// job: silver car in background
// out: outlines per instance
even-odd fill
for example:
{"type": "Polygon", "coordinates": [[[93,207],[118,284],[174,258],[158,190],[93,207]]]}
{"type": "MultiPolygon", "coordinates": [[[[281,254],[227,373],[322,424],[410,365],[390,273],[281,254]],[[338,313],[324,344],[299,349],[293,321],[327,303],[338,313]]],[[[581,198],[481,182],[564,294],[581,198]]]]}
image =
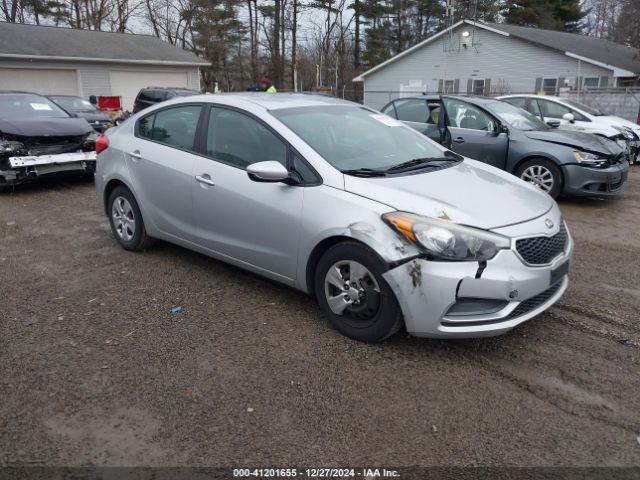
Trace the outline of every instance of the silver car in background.
{"type": "Polygon", "coordinates": [[[573,244],[555,201],[534,187],[494,167],[455,154],[398,121],[357,104],[321,96],[252,93],[183,97],[142,111],[98,140],[97,188],[116,239],[127,250],[145,250],[157,238],[189,248],[314,295],[335,328],[353,339],[380,342],[403,327],[415,336],[450,338],[479,337],[500,334],[541,313],[559,299],[568,285],[568,270],[573,244]]]}

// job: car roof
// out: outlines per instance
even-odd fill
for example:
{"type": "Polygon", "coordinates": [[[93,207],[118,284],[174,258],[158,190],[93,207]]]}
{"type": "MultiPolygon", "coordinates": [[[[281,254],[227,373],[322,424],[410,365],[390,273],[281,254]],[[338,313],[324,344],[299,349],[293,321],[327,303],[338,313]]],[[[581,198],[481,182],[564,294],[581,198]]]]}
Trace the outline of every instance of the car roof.
{"type": "Polygon", "coordinates": [[[43,96],[41,95],[33,92],[14,90],[0,90],[0,94],[26,94],[30,95],[43,96]]]}
{"type": "Polygon", "coordinates": [[[289,108],[332,105],[339,106],[363,106],[352,102],[324,95],[301,93],[276,93],[254,92],[243,92],[239,93],[202,94],[183,98],[182,102],[191,102],[200,100],[211,102],[218,98],[227,103],[231,103],[235,100],[242,102],[249,102],[254,104],[267,110],[276,110],[289,108]]]}
{"type": "Polygon", "coordinates": [[[522,97],[531,98],[540,98],[558,101],[562,102],[564,99],[561,97],[550,95],[527,94],[509,94],[511,95],[506,95],[498,97],[496,98],[501,99],[522,97]]]}
{"type": "Polygon", "coordinates": [[[400,100],[410,99],[427,100],[438,100],[443,97],[460,99],[474,104],[481,105],[495,102],[500,100],[495,98],[470,95],[452,94],[434,94],[432,95],[424,95],[405,97],[400,97],[391,101],[394,102],[400,100]]]}
{"type": "Polygon", "coordinates": [[[78,95],[74,95],[58,94],[53,94],[49,95],[46,95],[48,99],[53,97],[58,98],[62,97],[67,98],[83,98],[78,95]]]}
{"type": "Polygon", "coordinates": [[[141,88],[141,91],[148,90],[161,90],[166,91],[173,90],[188,91],[201,93],[197,90],[191,89],[184,87],[167,87],[151,86],[147,86],[149,87],[145,87],[141,88]]]}

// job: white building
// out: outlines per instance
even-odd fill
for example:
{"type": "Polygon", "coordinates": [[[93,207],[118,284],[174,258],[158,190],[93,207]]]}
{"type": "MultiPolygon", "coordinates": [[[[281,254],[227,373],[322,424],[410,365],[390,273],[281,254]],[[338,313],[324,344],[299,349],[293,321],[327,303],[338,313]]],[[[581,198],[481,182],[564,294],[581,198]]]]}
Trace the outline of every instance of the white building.
{"type": "Polygon", "coordinates": [[[353,79],[364,83],[364,104],[378,109],[394,98],[426,92],[435,93],[464,93],[480,95],[493,95],[511,93],[536,93],[542,91],[554,95],[563,90],[578,90],[640,85],[640,51],[602,39],[583,35],[503,24],[487,23],[464,20],[374,67],[353,79]]]}
{"type": "Polygon", "coordinates": [[[0,90],[17,90],[48,94],[78,95],[87,99],[90,95],[114,95],[122,97],[124,108],[131,109],[138,91],[143,87],[152,86],[200,89],[200,67],[210,64],[192,53],[169,44],[154,36],[104,32],[0,22],[0,90]]]}

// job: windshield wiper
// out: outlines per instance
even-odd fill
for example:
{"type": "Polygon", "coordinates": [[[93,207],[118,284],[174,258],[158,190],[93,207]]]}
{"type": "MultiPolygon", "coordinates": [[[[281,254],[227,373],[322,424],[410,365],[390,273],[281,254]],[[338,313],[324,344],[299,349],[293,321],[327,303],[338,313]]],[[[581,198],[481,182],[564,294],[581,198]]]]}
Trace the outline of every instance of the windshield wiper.
{"type": "Polygon", "coordinates": [[[368,168],[359,168],[357,169],[351,169],[341,170],[342,173],[355,176],[366,177],[386,176],[385,171],[368,168]]]}
{"type": "Polygon", "coordinates": [[[462,157],[456,156],[431,157],[423,158],[418,158],[407,161],[393,166],[388,168],[385,172],[395,172],[402,171],[411,170],[423,167],[428,165],[437,166],[436,164],[442,162],[456,162],[460,161],[462,157]]]}

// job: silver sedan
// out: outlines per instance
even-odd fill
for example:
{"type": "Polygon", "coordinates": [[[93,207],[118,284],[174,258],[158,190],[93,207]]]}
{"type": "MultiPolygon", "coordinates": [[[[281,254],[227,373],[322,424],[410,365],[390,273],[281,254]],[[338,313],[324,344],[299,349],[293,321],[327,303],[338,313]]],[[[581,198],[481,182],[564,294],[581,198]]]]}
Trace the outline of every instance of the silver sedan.
{"type": "Polygon", "coordinates": [[[253,93],[196,96],[164,102],[137,114],[96,141],[98,154],[96,186],[116,240],[127,250],[145,250],[158,238],[209,255],[314,295],[334,327],[353,339],[379,342],[403,328],[415,336],[452,338],[498,335],[535,316],[556,302],[566,289],[573,243],[556,203],[546,194],[501,170],[457,155],[391,118],[357,104],[321,96],[253,93]]]}

